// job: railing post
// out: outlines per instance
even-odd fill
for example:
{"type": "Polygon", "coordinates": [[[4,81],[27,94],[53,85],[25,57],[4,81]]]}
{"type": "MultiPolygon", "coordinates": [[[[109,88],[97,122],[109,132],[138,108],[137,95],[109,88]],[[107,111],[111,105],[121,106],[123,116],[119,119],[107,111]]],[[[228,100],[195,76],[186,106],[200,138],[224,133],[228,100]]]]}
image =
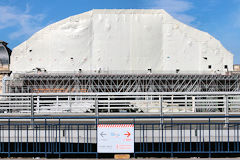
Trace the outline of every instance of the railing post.
{"type": "Polygon", "coordinates": [[[211,125],[210,116],[208,121],[209,127],[209,158],[211,158],[211,125]]]}
{"type": "Polygon", "coordinates": [[[40,103],[40,99],[38,95],[37,98],[37,107],[36,105],[37,113],[41,112],[40,111],[40,107],[39,105],[40,103]]]}
{"type": "Polygon", "coordinates": [[[72,102],[71,101],[72,97],[70,96],[68,96],[68,103],[70,111],[71,114],[72,112],[72,102]]]}
{"type": "Polygon", "coordinates": [[[227,95],[224,95],[224,101],[225,113],[225,117],[226,115],[225,120],[225,127],[227,127],[227,123],[229,123],[229,116],[228,118],[229,114],[229,110],[228,97],[227,95]]]}
{"type": "Polygon", "coordinates": [[[163,102],[162,103],[163,99],[162,96],[159,96],[160,112],[160,117],[161,115],[160,122],[162,125],[163,121],[163,117],[162,119],[163,113],[163,104],[162,106],[163,102]]]}
{"type": "MultiPolygon", "coordinates": [[[[99,114],[98,113],[98,97],[96,94],[95,101],[95,110],[96,124],[96,145],[97,147],[98,139],[98,133],[97,132],[99,119],[98,118],[99,114]]],[[[96,148],[96,158],[98,158],[98,152],[96,148]]]]}
{"type": "Polygon", "coordinates": [[[47,119],[45,118],[44,128],[45,132],[45,158],[47,158],[47,119]]]}
{"type": "Polygon", "coordinates": [[[108,113],[110,113],[110,97],[108,95],[108,113]]]}
{"type": "Polygon", "coordinates": [[[195,96],[192,96],[192,111],[195,112],[196,112],[195,101],[195,96]]]}
{"type": "Polygon", "coordinates": [[[31,97],[31,118],[32,116],[31,121],[32,127],[33,129],[34,117],[33,119],[34,115],[34,98],[32,94],[31,97]]]}
{"type": "Polygon", "coordinates": [[[160,109],[160,116],[164,115],[163,114],[163,108],[162,104],[163,104],[162,100],[162,96],[159,96],[160,109]]]}
{"type": "MultiPolygon", "coordinates": [[[[60,97],[56,96],[56,105],[58,109],[59,107],[59,98],[60,97]]],[[[63,110],[62,108],[61,111],[63,110]]]]}
{"type": "Polygon", "coordinates": [[[61,128],[61,122],[60,121],[61,119],[59,117],[59,125],[58,123],[59,129],[59,158],[61,158],[61,131],[60,126],[61,128]]]}
{"type": "Polygon", "coordinates": [[[34,99],[32,94],[31,97],[31,101],[30,99],[31,103],[31,115],[33,118],[34,114],[34,99]]]}
{"type": "Polygon", "coordinates": [[[98,113],[98,96],[96,94],[95,101],[95,116],[96,116],[100,115],[98,113]]]}
{"type": "Polygon", "coordinates": [[[10,145],[10,135],[11,137],[10,132],[10,118],[8,118],[8,158],[10,158],[10,148],[11,150],[10,145]]]}
{"type": "Polygon", "coordinates": [[[185,114],[187,111],[187,104],[188,106],[187,98],[188,98],[186,94],[185,96],[185,114]]]}
{"type": "MultiPolygon", "coordinates": [[[[171,156],[173,159],[173,120],[171,116],[171,156]]],[[[166,135],[165,134],[165,136],[166,136],[166,135]]]]}
{"type": "MultiPolygon", "coordinates": [[[[97,148],[98,138],[98,130],[97,132],[98,126],[98,116],[95,117],[96,123],[96,146],[97,148]]],[[[96,147],[96,158],[98,158],[98,152],[96,147]]]]}
{"type": "MultiPolygon", "coordinates": [[[[136,138],[135,133],[135,118],[133,119],[134,129],[134,147],[135,145],[135,136],[136,138]]],[[[136,155],[135,150],[135,146],[134,148],[134,159],[136,155]]]]}

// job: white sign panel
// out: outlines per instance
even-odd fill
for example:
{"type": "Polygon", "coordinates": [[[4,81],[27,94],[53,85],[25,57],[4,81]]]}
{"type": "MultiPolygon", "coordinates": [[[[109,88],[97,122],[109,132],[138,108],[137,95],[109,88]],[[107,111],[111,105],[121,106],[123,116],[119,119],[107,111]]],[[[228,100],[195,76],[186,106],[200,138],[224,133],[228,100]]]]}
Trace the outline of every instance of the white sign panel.
{"type": "Polygon", "coordinates": [[[134,125],[132,124],[99,124],[97,130],[98,133],[97,148],[98,153],[133,153],[134,151],[134,125]]]}

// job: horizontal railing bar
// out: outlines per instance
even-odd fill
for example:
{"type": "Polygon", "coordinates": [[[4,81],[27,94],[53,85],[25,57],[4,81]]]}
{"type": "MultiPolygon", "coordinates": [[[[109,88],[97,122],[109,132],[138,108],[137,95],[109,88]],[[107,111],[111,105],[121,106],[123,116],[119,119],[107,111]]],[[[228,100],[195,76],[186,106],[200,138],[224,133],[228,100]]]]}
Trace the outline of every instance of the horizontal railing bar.
{"type": "Polygon", "coordinates": [[[135,93],[129,92],[100,92],[96,93],[10,93],[0,94],[0,96],[44,96],[79,96],[86,96],[90,95],[91,96],[95,96],[97,95],[102,96],[107,95],[105,96],[112,95],[140,95],[144,96],[151,95],[239,95],[240,97],[240,92],[133,92],[135,93]]]}
{"type": "Polygon", "coordinates": [[[156,119],[162,119],[160,118],[167,119],[171,119],[178,118],[176,119],[193,118],[204,118],[208,119],[217,118],[240,118],[240,115],[231,115],[227,116],[217,115],[204,116],[206,115],[200,116],[199,115],[193,116],[186,115],[182,116],[65,116],[47,117],[30,117],[32,116],[26,117],[0,117],[0,119],[125,119],[123,118],[130,119],[149,119],[147,118],[156,119]]]}

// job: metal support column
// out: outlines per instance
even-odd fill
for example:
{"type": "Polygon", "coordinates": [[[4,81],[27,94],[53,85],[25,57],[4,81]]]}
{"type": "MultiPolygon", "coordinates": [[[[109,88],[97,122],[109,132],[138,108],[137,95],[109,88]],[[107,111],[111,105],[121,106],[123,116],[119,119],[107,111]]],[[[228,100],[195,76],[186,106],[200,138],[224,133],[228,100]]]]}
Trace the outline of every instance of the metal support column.
{"type": "Polygon", "coordinates": [[[98,96],[96,94],[95,101],[95,116],[98,116],[99,115],[98,110],[98,96]]]}
{"type": "Polygon", "coordinates": [[[228,95],[226,95],[224,96],[224,100],[225,114],[226,118],[225,119],[225,128],[229,122],[229,116],[228,118],[229,114],[229,108],[228,99],[228,95]]]}
{"type": "Polygon", "coordinates": [[[33,120],[34,114],[34,97],[35,96],[31,95],[31,117],[32,117],[31,121],[32,125],[34,122],[34,118],[33,120]]]}

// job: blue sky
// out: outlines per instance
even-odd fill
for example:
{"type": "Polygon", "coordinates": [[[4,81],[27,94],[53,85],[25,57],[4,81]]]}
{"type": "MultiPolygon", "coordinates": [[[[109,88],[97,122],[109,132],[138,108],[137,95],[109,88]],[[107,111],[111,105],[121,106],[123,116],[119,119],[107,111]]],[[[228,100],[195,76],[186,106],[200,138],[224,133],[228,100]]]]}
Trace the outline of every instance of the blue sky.
{"type": "Polygon", "coordinates": [[[234,64],[240,64],[240,0],[0,0],[0,39],[8,42],[10,48],[13,48],[27,39],[35,32],[50,24],[73,15],[79,14],[92,9],[164,9],[173,16],[179,20],[200,30],[208,32],[222,43],[225,47],[227,49],[234,54],[234,64]]]}

